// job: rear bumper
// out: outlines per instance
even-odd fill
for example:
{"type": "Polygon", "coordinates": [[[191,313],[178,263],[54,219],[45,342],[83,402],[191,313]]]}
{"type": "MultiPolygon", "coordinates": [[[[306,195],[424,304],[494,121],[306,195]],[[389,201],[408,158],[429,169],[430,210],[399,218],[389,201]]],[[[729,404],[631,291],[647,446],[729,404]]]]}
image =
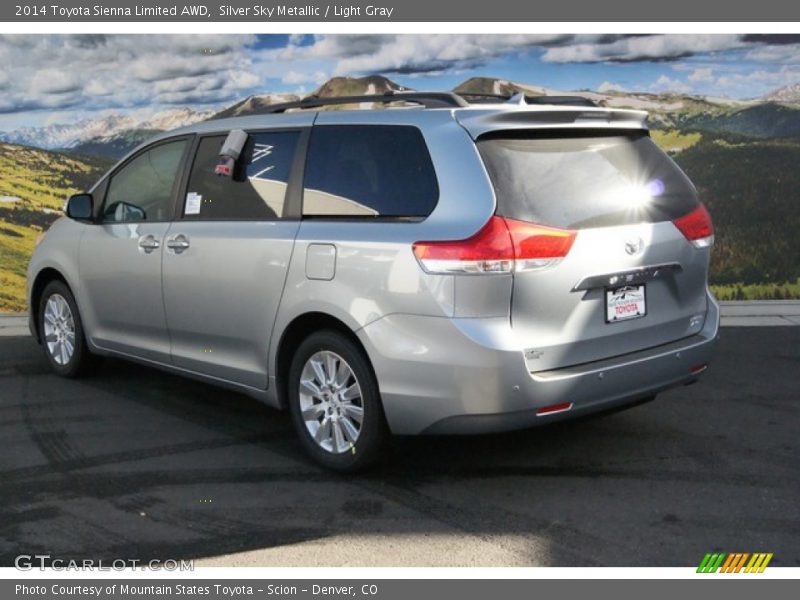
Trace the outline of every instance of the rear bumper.
{"type": "Polygon", "coordinates": [[[515,348],[506,319],[453,319],[393,314],[365,327],[359,333],[375,368],[389,425],[395,434],[466,434],[508,431],[569,419],[634,403],[666,389],[691,382],[699,376],[692,369],[709,363],[719,328],[719,306],[710,294],[704,327],[695,335],[650,349],[572,367],[529,373],[521,348],[515,348]],[[570,404],[569,410],[539,415],[539,409],[563,403],[570,404]]]}

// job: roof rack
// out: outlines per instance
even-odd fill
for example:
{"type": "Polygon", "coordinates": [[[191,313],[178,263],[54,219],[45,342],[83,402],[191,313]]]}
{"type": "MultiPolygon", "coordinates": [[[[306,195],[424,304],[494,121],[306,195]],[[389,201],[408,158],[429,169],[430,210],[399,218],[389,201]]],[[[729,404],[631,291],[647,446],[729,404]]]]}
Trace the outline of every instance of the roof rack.
{"type": "Polygon", "coordinates": [[[512,96],[504,94],[473,92],[455,92],[461,97],[472,103],[481,103],[504,102],[509,100],[512,96]]]}
{"type": "Polygon", "coordinates": [[[361,95],[333,97],[326,97],[312,96],[299,101],[277,104],[269,107],[265,112],[272,113],[282,113],[291,109],[308,109],[331,105],[336,105],[360,103],[377,103],[408,102],[418,104],[426,108],[459,108],[468,106],[467,102],[457,94],[450,92],[406,92],[389,90],[383,94],[361,95]]]}
{"type": "Polygon", "coordinates": [[[382,94],[329,97],[311,96],[298,101],[278,104],[267,107],[263,112],[270,113],[282,113],[292,109],[312,109],[325,106],[364,103],[380,103],[407,102],[421,105],[425,108],[462,108],[474,104],[508,102],[518,103],[522,105],[562,105],[596,107],[596,103],[589,99],[579,96],[538,96],[517,94],[511,95],[465,92],[461,93],[451,92],[410,92],[390,90],[382,94]]]}

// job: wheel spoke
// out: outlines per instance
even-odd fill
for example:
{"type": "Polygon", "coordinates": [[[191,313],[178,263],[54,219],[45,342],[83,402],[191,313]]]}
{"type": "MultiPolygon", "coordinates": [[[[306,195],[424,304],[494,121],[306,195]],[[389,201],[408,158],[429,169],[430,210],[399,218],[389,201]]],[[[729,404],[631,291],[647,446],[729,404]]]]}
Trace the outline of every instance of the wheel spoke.
{"type": "Polygon", "coordinates": [[[343,408],[346,416],[356,422],[360,425],[363,420],[363,408],[357,405],[351,404],[345,404],[343,408]]]}
{"type": "Polygon", "coordinates": [[[323,420],[319,427],[314,435],[314,438],[317,443],[321,445],[325,441],[329,440],[331,436],[331,426],[332,420],[326,416],[323,420]]]}
{"type": "Polygon", "coordinates": [[[318,398],[321,397],[322,392],[320,388],[313,380],[309,379],[301,379],[300,383],[301,387],[301,394],[302,392],[302,388],[306,388],[304,389],[313,396],[318,398]]]}
{"type": "Polygon", "coordinates": [[[303,410],[302,414],[304,421],[317,421],[320,415],[325,414],[325,407],[320,403],[316,403],[310,407],[303,410]]]}
{"type": "Polygon", "coordinates": [[[349,418],[345,417],[339,421],[342,427],[343,432],[349,442],[353,443],[357,440],[359,432],[357,428],[353,424],[349,418]]]}
{"type": "Polygon", "coordinates": [[[348,382],[352,374],[352,372],[349,367],[344,361],[340,361],[333,381],[333,385],[338,389],[344,387],[348,382]]]}
{"type": "Polygon", "coordinates": [[[317,360],[310,360],[309,363],[315,374],[317,382],[321,385],[325,385],[327,381],[326,375],[323,366],[321,362],[317,360]]]}
{"type": "Polygon", "coordinates": [[[334,448],[336,452],[342,452],[346,450],[348,445],[344,438],[342,431],[341,425],[341,421],[337,420],[332,422],[333,433],[334,443],[334,448]]]}
{"type": "Polygon", "coordinates": [[[345,361],[338,360],[336,356],[332,353],[329,352],[325,354],[325,371],[326,379],[324,383],[329,385],[334,383],[337,370],[337,362],[341,364],[345,361]]]}
{"type": "Polygon", "coordinates": [[[66,320],[67,316],[67,311],[66,313],[67,306],[65,300],[60,296],[56,296],[57,300],[58,311],[58,315],[62,320],[66,320]]]}
{"type": "Polygon", "coordinates": [[[351,401],[361,397],[360,385],[356,382],[350,386],[343,391],[341,395],[342,399],[351,402],[351,401]]]}

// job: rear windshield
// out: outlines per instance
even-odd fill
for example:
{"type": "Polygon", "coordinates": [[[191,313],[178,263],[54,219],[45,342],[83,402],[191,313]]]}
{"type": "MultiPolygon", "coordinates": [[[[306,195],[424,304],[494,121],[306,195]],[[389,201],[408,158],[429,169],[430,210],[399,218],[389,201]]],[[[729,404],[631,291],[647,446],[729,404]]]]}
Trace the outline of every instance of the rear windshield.
{"type": "Polygon", "coordinates": [[[540,224],[573,229],[672,220],[689,212],[698,202],[695,188],[675,163],[657,147],[645,132],[601,134],[550,131],[544,132],[526,130],[497,132],[481,137],[477,144],[494,186],[497,198],[499,215],[540,224]]]}

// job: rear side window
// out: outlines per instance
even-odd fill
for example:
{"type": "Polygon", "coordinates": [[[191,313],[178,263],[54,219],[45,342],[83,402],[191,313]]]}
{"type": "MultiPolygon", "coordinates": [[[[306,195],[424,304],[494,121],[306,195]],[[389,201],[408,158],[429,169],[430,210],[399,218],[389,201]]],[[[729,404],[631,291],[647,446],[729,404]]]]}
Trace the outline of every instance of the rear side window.
{"type": "Polygon", "coordinates": [[[439,191],[433,165],[422,135],[418,129],[408,126],[315,126],[312,131],[305,170],[303,212],[307,216],[344,217],[366,217],[425,218],[432,212],[438,200],[439,191]]]}
{"type": "Polygon", "coordinates": [[[686,214],[698,204],[695,188],[677,165],[643,132],[628,134],[602,134],[554,132],[515,131],[490,134],[479,139],[477,144],[496,191],[499,214],[510,218],[547,225],[574,229],[671,220],[686,214]]]}
{"type": "Polygon", "coordinates": [[[184,206],[184,218],[190,220],[277,220],[284,216],[286,190],[297,145],[299,132],[266,132],[250,134],[239,161],[233,178],[217,176],[214,171],[219,159],[219,152],[227,135],[205,137],[200,142],[191,173],[184,206]]]}

